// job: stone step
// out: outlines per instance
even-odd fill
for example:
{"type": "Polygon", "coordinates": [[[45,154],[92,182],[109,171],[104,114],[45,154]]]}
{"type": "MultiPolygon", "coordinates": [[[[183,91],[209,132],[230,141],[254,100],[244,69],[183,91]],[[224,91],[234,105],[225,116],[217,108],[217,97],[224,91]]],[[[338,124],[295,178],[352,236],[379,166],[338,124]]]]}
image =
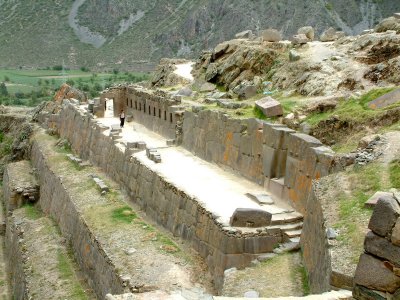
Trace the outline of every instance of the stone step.
{"type": "Polygon", "coordinates": [[[301,235],[302,230],[300,229],[298,230],[292,230],[284,231],[284,235],[285,235],[289,238],[300,237],[301,235]]]}
{"type": "Polygon", "coordinates": [[[303,225],[303,222],[296,222],[298,223],[294,223],[284,224],[268,226],[268,228],[273,229],[278,228],[282,230],[282,231],[286,231],[293,230],[302,229],[303,225]]]}
{"type": "Polygon", "coordinates": [[[282,224],[296,223],[303,220],[303,216],[299,213],[295,212],[293,212],[289,213],[275,214],[272,216],[272,220],[271,225],[278,225],[282,224]]]}

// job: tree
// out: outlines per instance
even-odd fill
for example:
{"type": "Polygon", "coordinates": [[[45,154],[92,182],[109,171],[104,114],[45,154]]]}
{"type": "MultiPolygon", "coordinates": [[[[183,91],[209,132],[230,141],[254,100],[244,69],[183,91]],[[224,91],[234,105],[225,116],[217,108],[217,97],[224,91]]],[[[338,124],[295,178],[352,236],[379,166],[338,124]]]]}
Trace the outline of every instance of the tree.
{"type": "Polygon", "coordinates": [[[8,91],[6,86],[4,82],[3,81],[0,85],[0,96],[8,96],[8,91]]]}

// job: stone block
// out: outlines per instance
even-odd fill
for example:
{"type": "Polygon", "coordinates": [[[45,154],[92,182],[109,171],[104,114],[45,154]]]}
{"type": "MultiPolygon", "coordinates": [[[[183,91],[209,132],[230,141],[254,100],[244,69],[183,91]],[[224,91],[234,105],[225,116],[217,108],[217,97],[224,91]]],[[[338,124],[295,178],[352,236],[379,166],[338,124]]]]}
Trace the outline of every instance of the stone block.
{"type": "Polygon", "coordinates": [[[296,51],[292,49],[289,52],[289,59],[291,62],[298,61],[300,58],[300,54],[296,51]]]}
{"type": "Polygon", "coordinates": [[[284,178],[274,178],[269,181],[268,189],[271,194],[280,199],[283,199],[284,197],[284,186],[285,188],[284,182],[284,178]]]}
{"type": "Polygon", "coordinates": [[[268,236],[257,236],[255,237],[249,237],[244,239],[244,253],[254,254],[272,252],[277,245],[278,245],[280,241],[278,237],[268,236]]]}
{"type": "Polygon", "coordinates": [[[233,214],[230,220],[230,225],[234,227],[261,227],[270,225],[272,216],[269,212],[263,210],[250,208],[237,208],[233,214]]]}
{"type": "Polygon", "coordinates": [[[378,291],[369,289],[365,287],[359,285],[355,285],[353,289],[353,297],[358,300],[387,300],[386,293],[385,293],[378,291]]]}
{"type": "Polygon", "coordinates": [[[216,88],[216,86],[214,84],[207,82],[203,84],[200,88],[200,92],[211,92],[215,90],[216,88]]]}
{"type": "Polygon", "coordinates": [[[400,246],[400,218],[398,218],[396,222],[395,227],[393,229],[391,237],[391,241],[394,245],[399,246],[400,246]]]}
{"type": "Polygon", "coordinates": [[[276,100],[271,97],[265,97],[255,102],[256,107],[258,107],[263,113],[266,117],[270,117],[279,116],[283,115],[283,110],[281,105],[279,101],[276,100]]]}
{"type": "Polygon", "coordinates": [[[391,197],[392,195],[392,193],[386,192],[378,191],[365,202],[364,206],[370,208],[374,208],[376,205],[379,199],[379,198],[384,197],[391,197]]]}
{"type": "Polygon", "coordinates": [[[330,27],[321,34],[320,39],[323,43],[324,42],[334,41],[338,39],[338,35],[336,34],[336,30],[334,28],[330,27]]]}
{"type": "Polygon", "coordinates": [[[397,103],[400,102],[400,89],[397,89],[380,97],[368,103],[369,108],[374,109],[380,109],[397,103]]]}
{"type": "Polygon", "coordinates": [[[279,31],[275,29],[266,29],[261,32],[261,36],[263,40],[263,41],[272,42],[277,42],[281,41],[282,37],[279,31]]]}
{"type": "Polygon", "coordinates": [[[294,35],[291,40],[292,44],[295,45],[300,45],[305,44],[310,41],[305,34],[297,34],[299,35],[294,35]]]}
{"type": "Polygon", "coordinates": [[[257,93],[257,88],[255,85],[249,84],[241,84],[239,85],[233,89],[233,92],[238,95],[239,99],[244,100],[244,99],[248,99],[256,95],[257,93]]]}
{"type": "Polygon", "coordinates": [[[253,32],[251,30],[248,30],[240,32],[235,35],[235,38],[240,39],[248,39],[253,37],[253,32]]]}
{"type": "Polygon", "coordinates": [[[272,148],[267,146],[263,146],[263,173],[265,177],[271,178],[275,177],[277,166],[278,161],[278,157],[277,153],[278,151],[272,148]]]}
{"type": "Polygon", "coordinates": [[[376,235],[370,231],[366,236],[364,244],[365,251],[373,255],[388,261],[399,267],[400,265],[400,247],[393,245],[390,241],[385,238],[376,235]]]}
{"type": "Polygon", "coordinates": [[[245,195],[252,200],[258,204],[263,205],[269,205],[274,204],[274,202],[271,197],[270,195],[266,194],[262,194],[246,193],[245,195]]]}
{"type": "Polygon", "coordinates": [[[388,197],[383,197],[379,198],[369,223],[368,228],[378,235],[385,237],[390,235],[393,228],[397,220],[400,215],[400,207],[398,203],[393,196],[388,197]]]}
{"type": "Polygon", "coordinates": [[[400,286],[400,277],[397,276],[384,265],[384,262],[371,256],[367,254],[362,254],[355,273],[354,282],[357,285],[363,286],[369,289],[392,293],[394,293],[400,286]]]}
{"type": "Polygon", "coordinates": [[[299,28],[297,32],[299,34],[303,34],[311,41],[313,41],[315,36],[315,32],[313,28],[314,27],[309,26],[306,26],[299,28]]]}

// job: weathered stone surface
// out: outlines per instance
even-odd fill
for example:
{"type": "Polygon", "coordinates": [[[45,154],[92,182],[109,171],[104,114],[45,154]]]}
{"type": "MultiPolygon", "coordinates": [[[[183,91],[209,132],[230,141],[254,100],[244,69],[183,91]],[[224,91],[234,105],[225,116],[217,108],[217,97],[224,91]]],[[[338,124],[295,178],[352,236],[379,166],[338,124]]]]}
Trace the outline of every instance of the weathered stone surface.
{"type": "Polygon", "coordinates": [[[400,218],[398,218],[392,232],[391,241],[394,245],[399,246],[400,246],[400,218]]]}
{"type": "Polygon", "coordinates": [[[185,87],[181,89],[177,92],[177,95],[184,96],[191,96],[193,92],[191,88],[187,87],[185,87]]]}
{"type": "Polygon", "coordinates": [[[272,216],[269,212],[260,209],[242,208],[236,209],[231,218],[230,223],[231,226],[240,227],[259,227],[266,226],[270,225],[272,216]]]}
{"type": "Polygon", "coordinates": [[[273,42],[277,42],[281,40],[282,39],[281,35],[279,31],[275,29],[266,29],[261,32],[261,34],[263,41],[273,42]]]}
{"type": "Polygon", "coordinates": [[[400,19],[400,13],[394,13],[393,15],[396,19],[400,19]]]}
{"type": "Polygon", "coordinates": [[[294,61],[298,61],[300,58],[300,54],[296,51],[292,49],[289,52],[289,60],[293,62],[294,61]]]}
{"type": "Polygon", "coordinates": [[[255,102],[256,107],[258,107],[264,114],[267,117],[279,116],[283,115],[283,109],[279,101],[276,100],[271,97],[265,97],[255,102]]]}
{"type": "Polygon", "coordinates": [[[200,92],[211,92],[215,90],[216,88],[216,86],[214,84],[207,82],[203,84],[200,88],[200,92]]]}
{"type": "Polygon", "coordinates": [[[387,294],[379,291],[369,289],[365,287],[359,285],[355,285],[353,291],[353,297],[358,300],[387,300],[386,295],[387,294]]]}
{"type": "Polygon", "coordinates": [[[64,99],[75,99],[83,102],[87,100],[87,99],[86,95],[82,92],[72,87],[65,83],[64,83],[57,92],[54,98],[55,101],[61,104],[64,99]]]}
{"type": "Polygon", "coordinates": [[[292,44],[297,45],[305,44],[310,41],[305,34],[297,34],[299,35],[294,35],[291,40],[292,42],[292,44]]]}
{"type": "Polygon", "coordinates": [[[240,32],[235,35],[235,38],[241,39],[250,38],[253,36],[253,32],[251,30],[248,30],[240,32]]]}
{"type": "Polygon", "coordinates": [[[393,193],[387,192],[378,191],[365,202],[364,206],[367,207],[371,208],[375,207],[378,201],[381,197],[391,197],[393,193]]]}
{"type": "Polygon", "coordinates": [[[372,230],[375,233],[379,235],[384,237],[389,235],[395,223],[400,215],[400,207],[396,200],[392,197],[381,197],[378,201],[371,218],[369,224],[368,228],[372,230]]]}
{"type": "Polygon", "coordinates": [[[234,87],[233,92],[239,96],[239,99],[248,99],[256,95],[257,93],[257,88],[256,86],[252,84],[242,83],[235,88],[234,87]]]}
{"type": "Polygon", "coordinates": [[[389,261],[395,265],[400,267],[400,247],[393,245],[390,241],[385,238],[377,236],[371,230],[366,236],[364,244],[365,251],[373,255],[389,261]]]}
{"type": "Polygon", "coordinates": [[[360,258],[359,264],[358,264],[354,279],[355,284],[363,286],[373,290],[383,291],[393,293],[400,287],[400,277],[396,276],[388,269],[384,265],[383,261],[377,259],[367,254],[363,254],[360,258]]]}
{"type": "Polygon", "coordinates": [[[383,20],[375,27],[375,31],[378,32],[386,32],[390,30],[393,30],[397,32],[398,33],[400,33],[400,19],[395,17],[396,16],[392,16],[383,20]]]}
{"type": "Polygon", "coordinates": [[[313,27],[309,26],[305,26],[298,29],[298,34],[303,34],[311,41],[313,41],[315,36],[315,33],[313,27]]]}
{"type": "Polygon", "coordinates": [[[368,103],[369,108],[374,109],[379,109],[384,108],[393,104],[400,102],[400,89],[397,89],[380,97],[368,103]]]}
{"type": "Polygon", "coordinates": [[[320,39],[322,42],[326,42],[333,41],[337,39],[338,39],[338,35],[336,34],[336,30],[334,28],[330,27],[321,34],[320,39]]]}

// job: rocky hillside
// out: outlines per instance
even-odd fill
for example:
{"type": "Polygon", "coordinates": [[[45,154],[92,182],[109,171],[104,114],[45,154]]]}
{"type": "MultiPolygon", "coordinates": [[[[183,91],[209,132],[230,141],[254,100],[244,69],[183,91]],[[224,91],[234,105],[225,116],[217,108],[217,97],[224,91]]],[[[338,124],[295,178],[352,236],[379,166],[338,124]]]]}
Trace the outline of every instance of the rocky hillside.
{"type": "Polygon", "coordinates": [[[356,34],[377,24],[379,20],[400,10],[400,2],[396,0],[323,0],[312,1],[276,0],[232,1],[210,0],[170,0],[166,1],[122,0],[83,0],[55,1],[37,0],[33,2],[18,0],[12,1],[0,0],[0,67],[45,67],[63,64],[72,68],[86,67],[101,69],[148,69],[153,67],[161,57],[196,57],[202,50],[211,48],[223,41],[231,39],[235,33],[249,29],[256,33],[263,29],[270,27],[278,28],[285,37],[290,37],[300,26],[312,25],[318,34],[330,26],[350,34],[356,34]]]}

